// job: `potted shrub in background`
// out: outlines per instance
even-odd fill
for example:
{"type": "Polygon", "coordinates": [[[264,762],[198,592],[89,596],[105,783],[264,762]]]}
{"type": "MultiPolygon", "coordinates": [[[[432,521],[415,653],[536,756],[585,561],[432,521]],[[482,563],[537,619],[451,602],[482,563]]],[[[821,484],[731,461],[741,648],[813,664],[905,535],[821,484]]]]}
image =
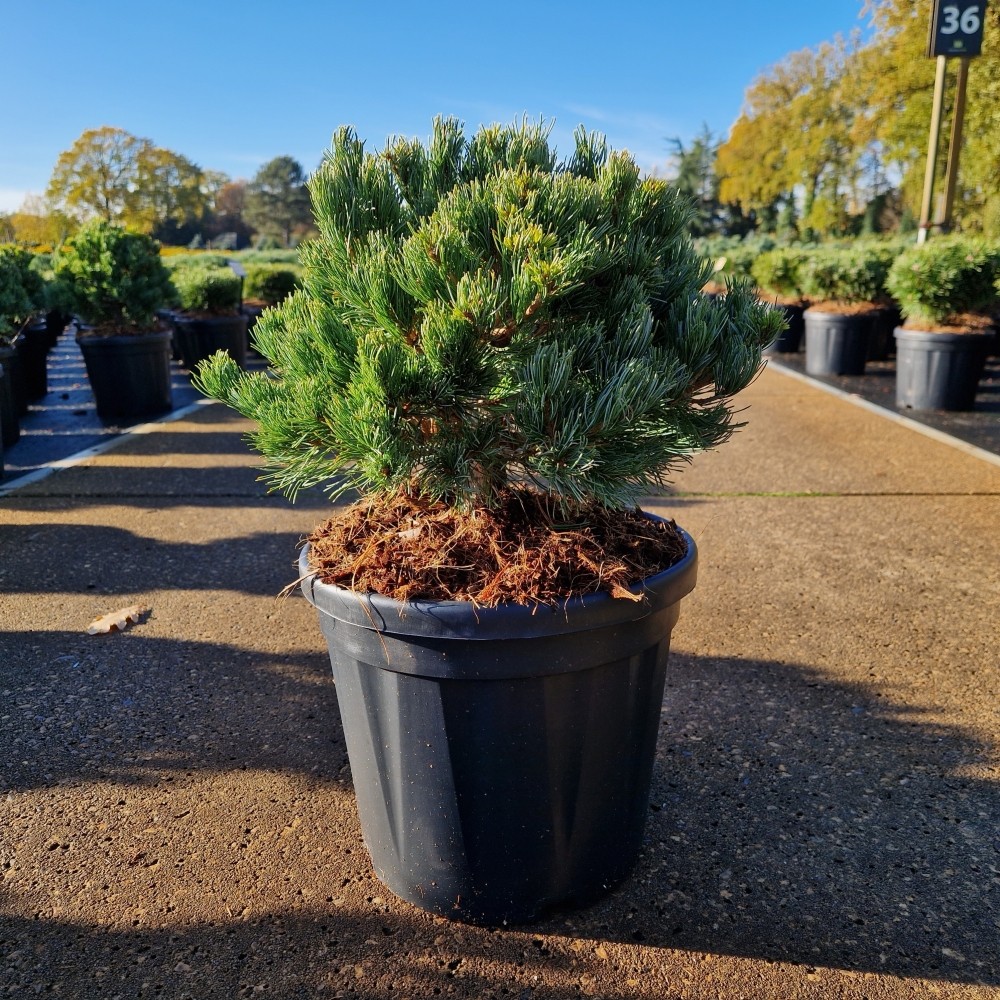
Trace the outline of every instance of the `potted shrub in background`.
{"type": "Polygon", "coordinates": [[[24,372],[23,331],[41,306],[42,298],[41,279],[30,269],[31,253],[12,244],[0,245],[0,374],[0,426],[2,430],[2,443],[8,448],[20,438],[20,419],[27,411],[29,395],[24,372]]]}
{"type": "Polygon", "coordinates": [[[245,365],[247,320],[240,310],[241,300],[241,280],[228,266],[196,265],[175,269],[173,279],[179,310],[173,314],[173,322],[178,351],[185,366],[192,372],[201,361],[220,350],[227,352],[241,367],[245,365]]]}
{"type": "Polygon", "coordinates": [[[83,321],[77,339],[81,347],[98,414],[105,419],[141,417],[171,410],[170,331],[159,329],[155,314],[171,294],[170,277],[160,261],[158,244],[148,236],[127,231],[102,219],[86,224],[53,255],[54,276],[64,283],[73,313],[83,321]]]}
{"type": "Polygon", "coordinates": [[[161,258],[170,275],[172,284],[170,297],[162,308],[157,311],[157,317],[173,331],[172,358],[180,363],[182,359],[175,327],[180,302],[175,285],[178,273],[183,272],[192,267],[227,268],[227,259],[224,255],[201,251],[176,250],[170,247],[166,252],[161,248],[161,258]]]}
{"type": "Polygon", "coordinates": [[[695,576],[695,543],[670,522],[644,516],[635,505],[693,453],[723,442],[733,432],[732,397],[753,379],[783,320],[738,280],[718,304],[698,294],[711,268],[686,235],[689,207],[663,180],[641,177],[634,161],[580,130],[572,157],[559,165],[543,125],[491,126],[468,138],[455,119],[436,120],[430,145],[401,138],[370,154],[350,129],[340,129],[310,185],[320,238],[302,247],[303,287],[259,319],[256,342],[273,367],[250,374],[219,353],[202,365],[196,380],[203,390],[259,422],[252,440],[267,458],[266,480],[289,494],[322,483],[335,498],[355,487],[363,497],[314,531],[302,556],[302,584],[328,640],[364,836],[378,877],[403,898],[443,916],[490,923],[529,920],[550,906],[589,901],[628,874],[642,843],[670,632],[695,576]]]}
{"type": "Polygon", "coordinates": [[[997,299],[996,281],[1000,270],[1000,251],[982,242],[959,237],[939,238],[901,253],[888,276],[888,287],[899,303],[906,322],[896,330],[896,405],[914,409],[971,410],[988,352],[996,337],[989,314],[997,299]]]}
{"type": "Polygon", "coordinates": [[[29,403],[43,397],[47,391],[47,357],[49,349],[49,340],[43,317],[45,302],[45,282],[35,266],[35,255],[26,249],[13,245],[9,245],[2,248],[7,265],[13,269],[15,275],[14,280],[19,282],[27,298],[27,309],[20,319],[21,329],[14,342],[17,355],[15,366],[15,377],[20,383],[16,390],[19,397],[20,416],[27,413],[29,403]]]}
{"type": "Polygon", "coordinates": [[[243,309],[248,321],[248,338],[252,344],[253,338],[253,331],[257,321],[265,309],[279,304],[299,287],[300,277],[296,267],[286,264],[251,264],[247,263],[245,276],[243,309]]]}
{"type": "Polygon", "coordinates": [[[869,356],[870,343],[875,334],[875,324],[886,302],[886,279],[894,254],[889,246],[871,244],[842,248],[818,248],[807,255],[800,269],[803,290],[811,304],[804,314],[806,346],[806,371],[815,375],[862,375],[869,356]]]}
{"type": "Polygon", "coordinates": [[[751,274],[763,298],[783,314],[787,327],[772,346],[773,350],[783,353],[794,353],[799,350],[804,330],[804,314],[806,303],[803,293],[800,272],[805,254],[800,248],[780,247],[761,253],[751,264],[751,274]]]}
{"type": "Polygon", "coordinates": [[[702,293],[712,298],[716,298],[725,294],[728,281],[734,278],[750,279],[753,264],[759,255],[775,247],[775,240],[769,236],[760,237],[752,235],[745,237],[703,237],[695,240],[695,247],[703,255],[712,259],[713,265],[710,275],[702,289],[702,293]]]}

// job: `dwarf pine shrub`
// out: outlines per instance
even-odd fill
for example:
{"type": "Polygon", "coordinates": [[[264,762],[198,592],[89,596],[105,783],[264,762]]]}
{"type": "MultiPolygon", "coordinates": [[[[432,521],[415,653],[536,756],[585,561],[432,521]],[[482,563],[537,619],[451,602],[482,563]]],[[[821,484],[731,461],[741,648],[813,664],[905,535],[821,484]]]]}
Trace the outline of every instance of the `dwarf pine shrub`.
{"type": "Polygon", "coordinates": [[[800,300],[803,296],[801,269],[807,253],[797,248],[781,247],[762,252],[754,261],[751,267],[751,274],[762,294],[800,300]]]}
{"type": "Polygon", "coordinates": [[[158,243],[147,235],[131,232],[104,220],[94,220],[84,226],[53,254],[53,272],[66,291],[67,305],[87,323],[101,329],[121,333],[138,333],[154,328],[156,312],[172,294],[169,275],[160,259],[158,243]]]}
{"type": "Polygon", "coordinates": [[[206,265],[186,267],[175,271],[172,280],[176,293],[176,301],[182,311],[196,314],[219,315],[235,313],[239,307],[241,291],[240,278],[227,266],[206,265]]]}
{"type": "Polygon", "coordinates": [[[806,296],[812,300],[852,304],[877,303],[887,300],[886,280],[895,256],[895,250],[888,244],[856,244],[848,247],[820,247],[804,255],[799,271],[801,286],[806,296]]]}
{"type": "Polygon", "coordinates": [[[44,308],[44,281],[32,266],[32,253],[13,244],[1,244],[0,249],[0,343],[13,342],[34,313],[44,308]]]}
{"type": "Polygon", "coordinates": [[[723,442],[734,429],[731,399],[757,375],[763,349],[782,329],[782,316],[758,303],[748,283],[736,282],[720,305],[700,295],[711,265],[695,252],[687,232],[689,206],[664,181],[644,177],[627,153],[610,152],[602,138],[578,130],[573,155],[559,163],[543,125],[489,126],[467,137],[456,119],[437,119],[430,142],[392,139],[382,152],[367,152],[351,128],[341,128],[309,185],[320,238],[301,247],[303,287],[259,320],[255,341],[272,365],[267,373],[247,373],[219,353],[199,367],[201,389],[259,422],[252,441],[267,459],[266,479],[293,497],[298,489],[322,483],[335,496],[352,486],[369,495],[402,492],[463,507],[488,506],[509,486],[533,486],[558,500],[595,501],[612,508],[633,505],[690,455],[723,442]]]}
{"type": "Polygon", "coordinates": [[[988,243],[964,237],[950,237],[935,239],[905,251],[895,260],[888,277],[888,287],[899,303],[904,316],[913,322],[942,324],[962,314],[983,312],[993,307],[998,297],[995,283],[1000,275],[1000,251],[988,243]]]}
{"type": "Polygon", "coordinates": [[[268,305],[274,305],[280,302],[293,292],[299,285],[299,276],[297,270],[292,266],[273,264],[252,264],[247,266],[244,293],[247,299],[260,301],[268,305]]]}

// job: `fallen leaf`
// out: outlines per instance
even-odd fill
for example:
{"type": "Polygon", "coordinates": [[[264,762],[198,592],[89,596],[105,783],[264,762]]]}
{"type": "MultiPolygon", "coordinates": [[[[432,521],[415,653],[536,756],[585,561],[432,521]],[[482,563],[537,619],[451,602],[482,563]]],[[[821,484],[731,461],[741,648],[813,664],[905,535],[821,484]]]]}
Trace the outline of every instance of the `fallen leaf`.
{"type": "Polygon", "coordinates": [[[109,633],[116,630],[123,631],[132,623],[137,624],[141,622],[142,618],[150,609],[135,605],[109,613],[94,620],[86,630],[89,635],[109,633]]]}

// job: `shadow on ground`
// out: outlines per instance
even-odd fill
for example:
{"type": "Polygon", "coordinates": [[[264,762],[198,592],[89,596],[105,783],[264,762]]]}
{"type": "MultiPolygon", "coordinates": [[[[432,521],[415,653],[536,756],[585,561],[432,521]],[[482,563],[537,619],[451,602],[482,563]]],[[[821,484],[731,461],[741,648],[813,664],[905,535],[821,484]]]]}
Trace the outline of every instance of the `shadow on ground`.
{"type": "MultiPolygon", "coordinates": [[[[641,945],[636,961],[657,964],[656,949],[677,949],[965,983],[1000,984],[996,946],[1000,904],[999,786],[977,775],[990,749],[968,732],[933,724],[915,707],[872,700],[871,694],[800,665],[673,654],[671,663],[645,846],[634,876],[601,903],[514,931],[452,926],[395,900],[373,880],[367,859],[331,844],[319,848],[324,880],[356,889],[355,909],[337,910],[333,898],[303,911],[277,891],[255,919],[123,927],[116,911],[94,925],[51,916],[26,919],[20,895],[31,889],[8,877],[0,944],[10,957],[0,984],[61,983],[63,995],[86,996],[100,982],[105,995],[250,996],[262,981],[280,985],[280,996],[312,996],[322,983],[356,997],[392,997],[389,983],[408,983],[412,995],[531,996],[530,974],[578,975],[590,966],[571,957],[573,940],[641,945]],[[371,961],[357,971],[359,953],[371,961]]],[[[344,793],[347,763],[325,651],[287,657],[217,644],[122,635],[114,656],[70,633],[32,633],[32,661],[15,665],[8,654],[24,636],[0,632],[0,684],[10,707],[0,738],[7,798],[0,811],[16,809],[20,793],[47,790],[70,801],[96,782],[145,784],[173,771],[195,786],[239,768],[308,775],[318,795],[344,793]]],[[[160,875],[162,893],[169,893],[170,871],[160,875]]]]}
{"type": "Polygon", "coordinates": [[[58,593],[130,594],[159,589],[224,590],[274,597],[299,576],[296,564],[301,533],[266,531],[206,542],[164,542],[124,528],[59,522],[24,525],[0,525],[0,551],[17,554],[0,566],[0,590],[11,594],[58,593]]]}
{"type": "Polygon", "coordinates": [[[646,848],[632,885],[588,914],[604,934],[619,940],[902,975],[1000,984],[997,943],[1000,924],[1000,843],[995,822],[1000,813],[1000,783],[968,774],[985,770],[996,751],[968,732],[927,722],[917,707],[872,700],[871,694],[802,665],[675,655],[671,656],[646,848]],[[621,924],[621,907],[628,906],[628,924],[621,924]]]}

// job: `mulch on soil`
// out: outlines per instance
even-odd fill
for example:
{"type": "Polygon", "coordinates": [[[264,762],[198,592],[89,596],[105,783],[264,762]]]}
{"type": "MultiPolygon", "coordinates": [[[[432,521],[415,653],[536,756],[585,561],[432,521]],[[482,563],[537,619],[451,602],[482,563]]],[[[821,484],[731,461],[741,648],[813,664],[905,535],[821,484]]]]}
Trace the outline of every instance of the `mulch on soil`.
{"type": "Polygon", "coordinates": [[[570,598],[606,590],[615,597],[639,601],[643,597],[628,588],[682,560],[688,549],[674,522],[650,519],[639,510],[615,511],[596,505],[577,505],[568,513],[557,513],[549,497],[530,491],[511,490],[503,494],[494,508],[465,511],[403,495],[360,501],[319,526],[308,539],[310,566],[324,582],[365,593],[377,593],[400,600],[467,600],[489,608],[504,603],[559,605],[570,598]]]}

